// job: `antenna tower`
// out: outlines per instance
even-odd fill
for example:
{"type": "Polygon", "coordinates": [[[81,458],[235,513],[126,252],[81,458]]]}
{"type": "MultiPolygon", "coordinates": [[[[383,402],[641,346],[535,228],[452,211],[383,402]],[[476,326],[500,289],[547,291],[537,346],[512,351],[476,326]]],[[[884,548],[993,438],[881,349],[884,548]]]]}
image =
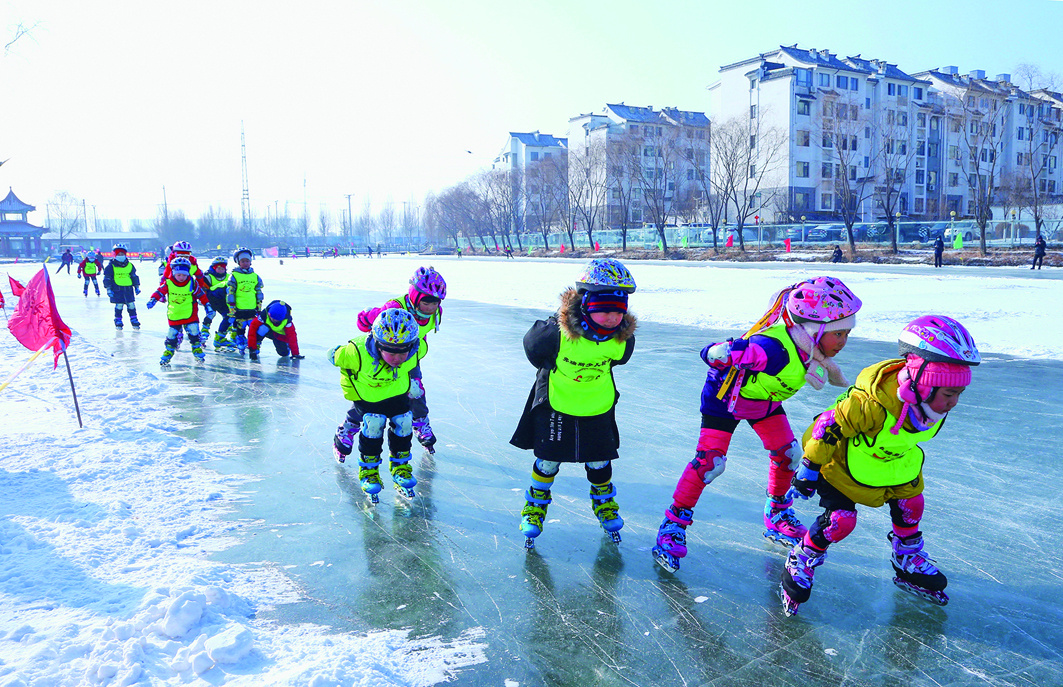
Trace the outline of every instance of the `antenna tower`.
{"type": "Polygon", "coordinates": [[[242,168],[242,194],[241,207],[243,228],[250,229],[251,216],[248,181],[245,138],[244,131],[244,124],[241,120],[241,146],[242,168]]]}

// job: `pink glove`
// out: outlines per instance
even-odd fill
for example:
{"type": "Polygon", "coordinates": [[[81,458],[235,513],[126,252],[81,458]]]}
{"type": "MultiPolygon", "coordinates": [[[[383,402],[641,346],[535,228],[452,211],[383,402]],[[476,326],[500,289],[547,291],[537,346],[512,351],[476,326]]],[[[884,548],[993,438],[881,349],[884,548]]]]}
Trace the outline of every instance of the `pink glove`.
{"type": "Polygon", "coordinates": [[[357,315],[357,325],[359,329],[364,332],[370,332],[372,328],[372,325],[376,318],[382,310],[382,308],[373,308],[368,310],[362,311],[357,315]]]}
{"type": "Polygon", "coordinates": [[[840,427],[835,421],[835,411],[831,409],[820,414],[813,425],[811,437],[814,440],[819,440],[830,445],[836,445],[839,440],[844,438],[841,433],[840,427]]]}

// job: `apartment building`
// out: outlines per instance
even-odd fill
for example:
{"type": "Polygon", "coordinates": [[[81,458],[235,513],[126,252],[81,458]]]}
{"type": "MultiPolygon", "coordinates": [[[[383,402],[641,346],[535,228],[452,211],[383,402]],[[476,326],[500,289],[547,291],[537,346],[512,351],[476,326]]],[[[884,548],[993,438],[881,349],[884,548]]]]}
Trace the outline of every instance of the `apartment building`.
{"type": "Polygon", "coordinates": [[[1061,96],[1048,91],[1022,92],[1006,73],[989,80],[981,70],[961,76],[956,66],[909,74],[890,62],[858,56],[841,57],[824,49],[801,49],[794,44],[719,68],[720,78],[709,87],[714,125],[730,120],[748,121],[751,131],[778,130],[789,140],[784,152],[765,175],[758,198],[761,216],[781,221],[838,221],[847,213],[856,221],[873,221],[888,217],[931,220],[973,216],[978,212],[979,184],[999,187],[1010,179],[1030,178],[1035,187],[1050,195],[1060,191],[1057,151],[1061,96]]]}
{"type": "Polygon", "coordinates": [[[569,165],[570,210],[577,224],[592,225],[595,230],[694,220],[706,186],[709,169],[710,122],[704,113],[665,107],[661,109],[621,104],[606,104],[601,112],[577,115],[569,120],[569,165]]]}
{"type": "Polygon", "coordinates": [[[492,164],[492,169],[503,175],[501,182],[508,186],[512,211],[511,229],[515,232],[534,231],[542,221],[553,221],[557,218],[543,217],[555,203],[541,195],[551,191],[543,188],[543,178],[549,179],[556,173],[564,174],[568,144],[567,139],[536,131],[526,133],[510,132],[508,140],[492,164]]]}

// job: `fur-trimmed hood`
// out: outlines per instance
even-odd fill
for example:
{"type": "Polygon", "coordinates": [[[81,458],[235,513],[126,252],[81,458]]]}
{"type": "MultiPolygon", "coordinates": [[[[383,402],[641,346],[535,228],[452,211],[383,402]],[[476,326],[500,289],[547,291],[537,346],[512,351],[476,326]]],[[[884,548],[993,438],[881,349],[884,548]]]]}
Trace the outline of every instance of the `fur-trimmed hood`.
{"type": "MultiPolygon", "coordinates": [[[[581,305],[581,296],[575,288],[569,287],[560,294],[560,304],[557,314],[558,326],[562,335],[572,341],[583,336],[581,305]]],[[[628,310],[624,316],[621,328],[616,336],[617,341],[624,342],[633,337],[637,328],[637,317],[628,310]]]]}

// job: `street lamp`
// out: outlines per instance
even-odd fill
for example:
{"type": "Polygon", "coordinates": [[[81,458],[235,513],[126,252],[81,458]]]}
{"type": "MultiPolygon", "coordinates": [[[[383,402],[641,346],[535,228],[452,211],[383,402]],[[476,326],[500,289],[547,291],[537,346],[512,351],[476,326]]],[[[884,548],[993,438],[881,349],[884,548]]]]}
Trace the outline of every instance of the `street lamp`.
{"type": "Polygon", "coordinates": [[[1011,243],[1014,248],[1017,230],[1016,221],[1016,211],[1013,209],[1011,212],[1011,227],[1012,239],[1011,243]]]}
{"type": "Polygon", "coordinates": [[[801,217],[802,229],[802,242],[805,242],[807,238],[805,234],[806,228],[805,226],[806,216],[802,215],[801,217]]]}
{"type": "Polygon", "coordinates": [[[900,242],[899,235],[899,227],[901,214],[899,210],[895,212],[895,221],[894,225],[895,237],[895,242],[900,242]]]}

